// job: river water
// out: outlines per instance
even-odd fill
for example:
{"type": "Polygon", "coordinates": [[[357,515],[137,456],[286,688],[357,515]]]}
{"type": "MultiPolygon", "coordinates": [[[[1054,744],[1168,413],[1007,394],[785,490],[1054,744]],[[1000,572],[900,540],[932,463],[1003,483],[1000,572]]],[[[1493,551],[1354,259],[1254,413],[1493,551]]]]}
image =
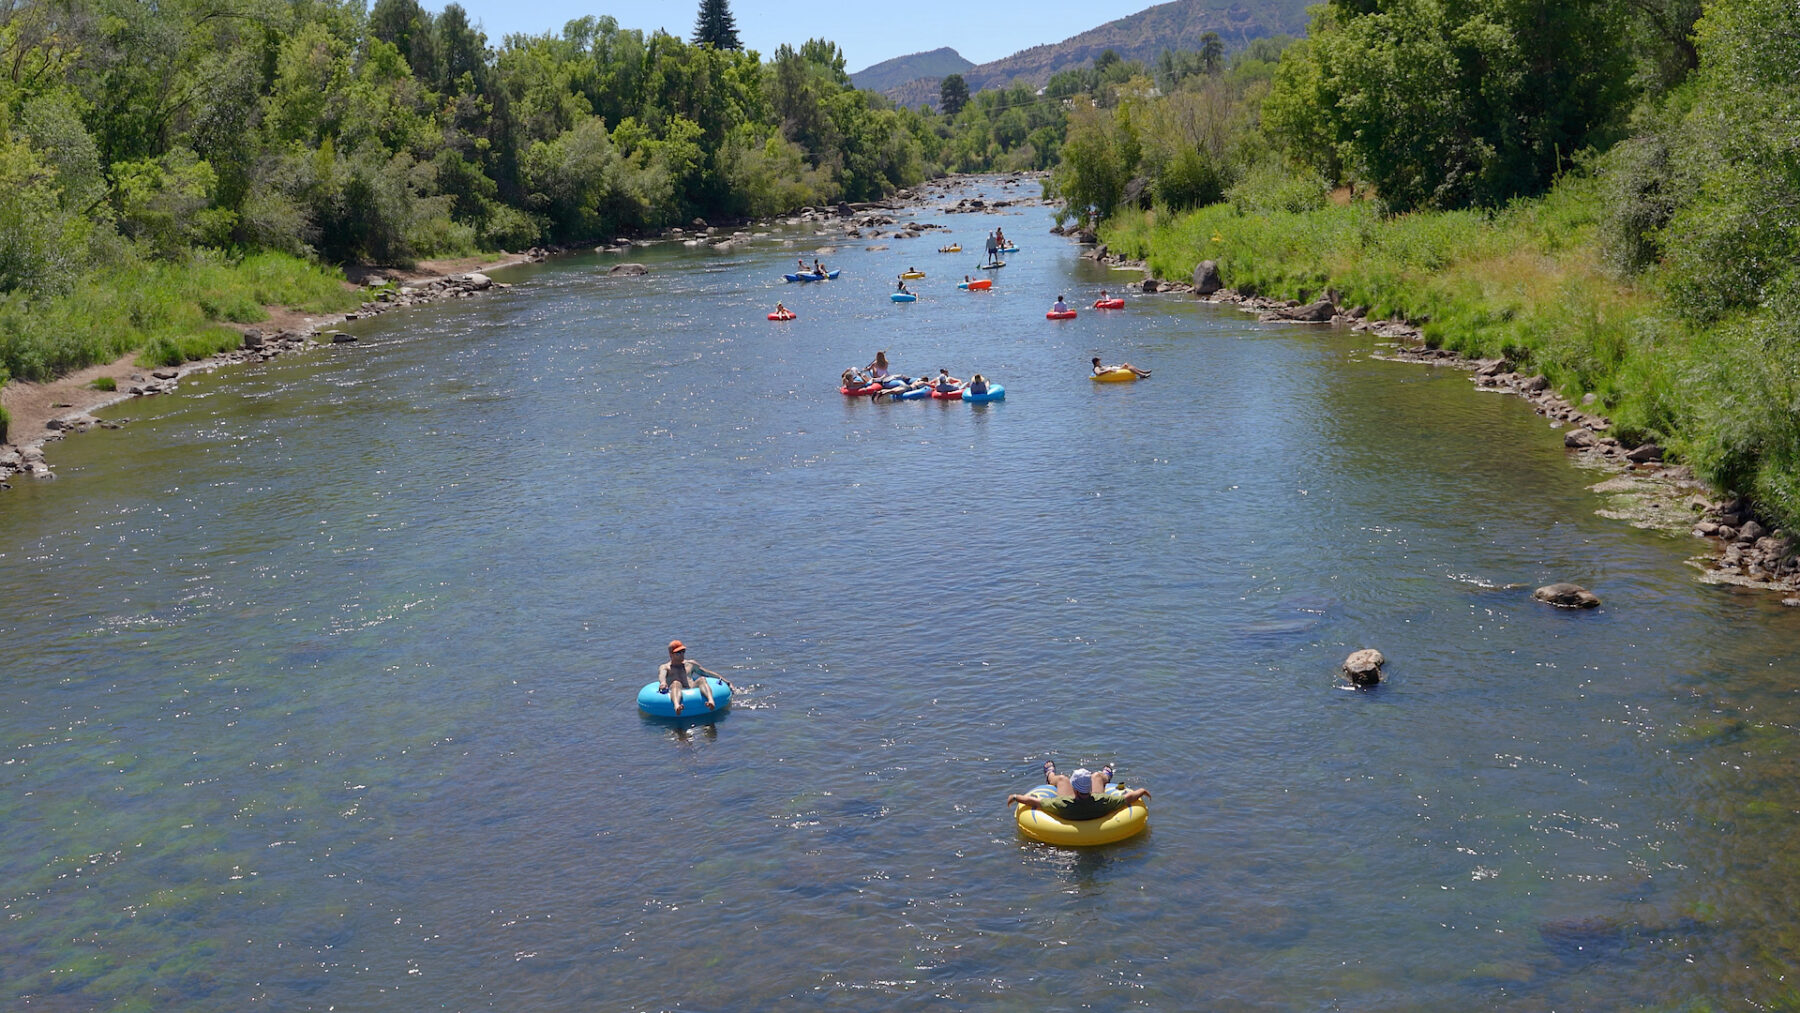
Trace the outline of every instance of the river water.
{"type": "MultiPolygon", "coordinates": [[[[1042,312],[1060,291],[1082,306],[1116,274],[1082,261],[1036,206],[996,217],[921,213],[973,250],[996,223],[1024,242],[988,294],[953,289],[977,255],[936,255],[942,234],[826,255],[845,275],[831,285],[783,285],[779,274],[829,240],[789,226],[728,255],[665,244],[641,252],[650,276],[609,279],[598,256],[503,272],[511,291],[352,324],[360,344],[187,380],[178,395],[113,408],[132,423],[54,446],[59,479],[0,493],[0,1007],[43,1010],[1146,1009],[1760,1009],[1800,1000],[1800,779],[1800,617],[1769,598],[1701,584],[1687,561],[1702,545],[1605,520],[1554,432],[1520,400],[1476,391],[1462,373],[1377,361],[1364,334],[1271,325],[1178,297],[1133,297],[1124,311],[1049,323],[1042,312]],[[1152,788],[1150,831],[1119,845],[1075,853],[1022,840],[1001,800],[1035,784],[1046,757],[1065,769],[1116,762],[1124,783],[1152,788]],[[641,717],[633,700],[674,636],[741,691],[722,721],[684,729],[641,717]],[[871,402],[839,396],[835,376],[881,348],[901,371],[983,372],[1009,390],[1003,403],[871,402]],[[1365,645],[1389,657],[1389,682],[1373,693],[1337,688],[1335,665],[1365,645]],[[1576,615],[1531,602],[1530,588],[1559,579],[1588,585],[1606,604],[1576,615]],[[1085,363],[1094,354],[1155,369],[1138,384],[1091,384],[1085,363]],[[918,304],[888,302],[896,271],[926,269],[918,304]],[[785,325],[762,319],[778,298],[801,314],[785,325]]],[[[1005,195],[990,179],[957,194],[1005,195]]]]}

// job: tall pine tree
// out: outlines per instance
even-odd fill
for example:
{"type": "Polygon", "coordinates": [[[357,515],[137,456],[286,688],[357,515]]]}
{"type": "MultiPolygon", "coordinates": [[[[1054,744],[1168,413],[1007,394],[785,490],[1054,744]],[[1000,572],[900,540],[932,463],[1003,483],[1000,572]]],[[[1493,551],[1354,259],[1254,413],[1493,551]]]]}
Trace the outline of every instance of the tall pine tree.
{"type": "Polygon", "coordinates": [[[711,44],[717,50],[741,50],[742,46],[737,34],[734,17],[729,9],[728,0],[701,0],[693,41],[695,45],[711,44]]]}

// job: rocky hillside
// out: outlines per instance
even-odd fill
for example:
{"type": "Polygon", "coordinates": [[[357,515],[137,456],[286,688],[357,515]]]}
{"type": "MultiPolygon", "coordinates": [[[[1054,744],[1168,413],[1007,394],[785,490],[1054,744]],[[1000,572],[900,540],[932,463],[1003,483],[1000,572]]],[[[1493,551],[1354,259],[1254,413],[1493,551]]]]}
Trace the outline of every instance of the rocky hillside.
{"type": "Polygon", "coordinates": [[[858,86],[874,88],[903,106],[936,105],[940,78],[950,72],[961,72],[972,92],[986,88],[1007,86],[1016,79],[1039,88],[1057,71],[1081,66],[1111,48],[1123,58],[1151,64],[1163,50],[1198,50],[1203,34],[1217,31],[1229,51],[1241,48],[1252,39],[1277,34],[1301,35],[1306,31],[1309,0],[1173,0],[1105,24],[1052,45],[1037,46],[993,62],[954,71],[920,75],[882,87],[863,83],[863,77],[879,68],[920,58],[908,56],[873,67],[852,78],[858,86]]]}
{"type": "MultiPolygon", "coordinates": [[[[966,72],[975,65],[952,48],[946,47],[930,51],[899,57],[876,64],[851,75],[852,84],[858,88],[887,93],[893,89],[921,79],[940,80],[949,74],[966,72]]],[[[933,103],[936,98],[934,85],[933,103]]]]}

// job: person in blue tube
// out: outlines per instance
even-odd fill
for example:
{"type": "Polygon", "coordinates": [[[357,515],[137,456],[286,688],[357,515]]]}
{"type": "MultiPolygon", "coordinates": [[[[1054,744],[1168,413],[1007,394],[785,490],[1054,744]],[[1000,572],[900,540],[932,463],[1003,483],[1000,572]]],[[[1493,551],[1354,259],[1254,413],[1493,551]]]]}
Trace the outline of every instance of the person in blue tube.
{"type": "Polygon", "coordinates": [[[682,694],[686,688],[699,688],[708,711],[715,709],[711,684],[703,677],[710,677],[730,685],[722,676],[686,659],[684,643],[680,639],[670,641],[668,647],[669,661],[660,667],[658,673],[659,693],[670,695],[675,713],[678,717],[683,711],[682,694]]]}

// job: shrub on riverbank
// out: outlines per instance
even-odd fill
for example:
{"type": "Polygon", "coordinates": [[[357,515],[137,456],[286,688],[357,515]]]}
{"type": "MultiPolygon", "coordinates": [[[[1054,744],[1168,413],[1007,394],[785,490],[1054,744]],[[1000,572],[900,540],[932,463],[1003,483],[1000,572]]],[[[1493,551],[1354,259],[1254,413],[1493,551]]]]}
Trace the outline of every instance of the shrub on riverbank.
{"type": "Polygon", "coordinates": [[[360,294],[345,287],[341,273],[286,254],[262,253],[235,261],[208,251],[200,251],[180,262],[133,262],[81,279],[68,293],[27,299],[15,297],[0,304],[0,371],[23,379],[43,381],[76,369],[140,351],[147,363],[173,365],[237,346],[239,337],[219,323],[253,323],[267,318],[266,306],[279,305],[317,313],[343,311],[360,303],[360,294]]]}
{"type": "Polygon", "coordinates": [[[1594,178],[1567,178],[1545,197],[1513,202],[1500,211],[1421,212],[1390,217],[1369,201],[1302,212],[1243,213],[1226,203],[1185,214],[1121,213],[1102,228],[1101,237],[1115,253],[1146,260],[1156,276],[1186,281],[1201,260],[1218,260],[1224,284],[1248,294],[1307,300],[1329,293],[1344,307],[1367,307],[1372,317],[1418,321],[1429,344],[1474,357],[1507,357],[1521,370],[1543,373],[1572,401],[1591,391],[1623,437],[1658,441],[1718,488],[1752,496],[1772,520],[1800,530],[1800,362],[1800,338],[1786,322],[1800,316],[1800,290],[1717,325],[1702,326],[1680,316],[1653,276],[1622,282],[1601,252],[1604,190],[1594,178]]]}

